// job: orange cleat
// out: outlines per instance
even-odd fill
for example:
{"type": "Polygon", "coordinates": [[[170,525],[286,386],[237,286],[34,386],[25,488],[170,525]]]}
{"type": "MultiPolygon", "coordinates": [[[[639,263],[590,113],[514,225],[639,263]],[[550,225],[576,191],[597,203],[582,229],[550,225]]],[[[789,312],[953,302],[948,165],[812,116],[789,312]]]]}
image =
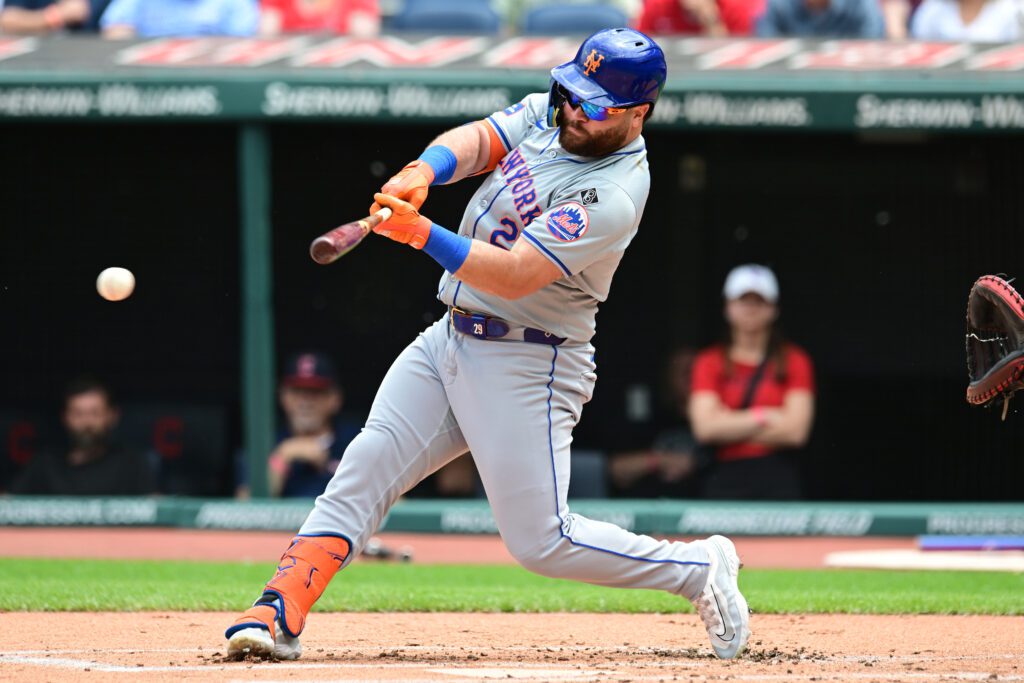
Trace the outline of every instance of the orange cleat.
{"type": "Polygon", "coordinates": [[[253,656],[263,658],[296,659],[302,654],[298,638],[304,627],[307,614],[333,577],[344,564],[351,547],[345,539],[333,536],[296,536],[281,558],[275,576],[266,585],[262,596],[227,629],[224,636],[229,639],[228,656],[234,658],[253,656]]]}

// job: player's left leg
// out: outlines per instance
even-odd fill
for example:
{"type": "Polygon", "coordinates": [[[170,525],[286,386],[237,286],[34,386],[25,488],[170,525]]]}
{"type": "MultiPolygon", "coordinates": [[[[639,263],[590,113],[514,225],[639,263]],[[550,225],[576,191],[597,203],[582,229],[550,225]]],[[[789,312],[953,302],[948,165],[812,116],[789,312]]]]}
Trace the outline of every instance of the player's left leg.
{"type": "Polygon", "coordinates": [[[333,577],[363,547],[399,496],[431,473],[467,450],[465,442],[446,399],[444,384],[449,381],[447,349],[451,332],[443,321],[430,327],[406,348],[388,371],[374,400],[365,427],[347,447],[337,471],[278,564],[277,571],[253,606],[226,630],[230,657],[251,655],[295,659],[301,654],[298,638],[305,625],[306,616],[333,577]]]}
{"type": "Polygon", "coordinates": [[[459,380],[448,391],[452,408],[471,449],[500,532],[510,551],[525,568],[544,575],[615,587],[660,589],[683,596],[695,603],[701,612],[718,655],[734,657],[749,636],[746,604],[735,583],[740,563],[731,542],[721,537],[690,543],[659,540],[569,512],[567,501],[572,430],[579,419],[583,404],[590,399],[595,381],[592,347],[585,345],[554,347],[525,343],[480,341],[468,337],[459,356],[459,380]]]}

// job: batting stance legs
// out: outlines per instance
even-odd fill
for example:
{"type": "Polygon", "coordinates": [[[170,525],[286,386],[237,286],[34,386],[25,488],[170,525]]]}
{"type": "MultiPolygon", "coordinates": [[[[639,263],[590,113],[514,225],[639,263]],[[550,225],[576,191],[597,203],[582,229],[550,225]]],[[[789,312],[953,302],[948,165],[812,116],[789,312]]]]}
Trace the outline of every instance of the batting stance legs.
{"type": "Polygon", "coordinates": [[[306,614],[335,572],[356,556],[400,495],[469,448],[477,465],[500,532],[511,553],[524,567],[540,574],[615,587],[660,589],[684,596],[697,604],[719,656],[733,656],[746,640],[746,614],[728,614],[720,605],[738,603],[716,599],[715,591],[734,590],[738,563],[732,544],[720,537],[688,544],[661,541],[569,513],[567,505],[571,433],[594,387],[593,348],[587,344],[559,346],[512,341],[483,341],[451,330],[446,317],[424,332],[399,356],[382,383],[364,431],[350,444],[335,475],[303,525],[260,599],[228,630],[229,652],[238,656],[250,652],[294,659],[299,654],[298,639],[306,614]]]}

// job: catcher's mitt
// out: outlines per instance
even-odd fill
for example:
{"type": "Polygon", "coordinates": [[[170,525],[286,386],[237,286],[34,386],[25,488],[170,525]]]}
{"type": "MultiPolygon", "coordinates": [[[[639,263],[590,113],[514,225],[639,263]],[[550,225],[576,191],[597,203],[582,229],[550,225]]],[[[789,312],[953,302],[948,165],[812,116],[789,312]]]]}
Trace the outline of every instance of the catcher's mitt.
{"type": "Polygon", "coordinates": [[[1008,281],[994,275],[987,275],[977,279],[970,292],[967,311],[967,327],[966,344],[969,385],[967,389],[967,402],[977,405],[990,405],[999,397],[1003,397],[1003,419],[1012,394],[1024,387],[1024,300],[1008,281]]]}

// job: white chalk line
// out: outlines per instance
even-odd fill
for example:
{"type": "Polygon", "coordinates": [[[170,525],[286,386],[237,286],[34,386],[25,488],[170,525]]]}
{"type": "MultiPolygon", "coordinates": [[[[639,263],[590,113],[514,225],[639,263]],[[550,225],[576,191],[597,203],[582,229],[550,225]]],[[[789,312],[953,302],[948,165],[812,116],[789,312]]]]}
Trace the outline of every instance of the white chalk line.
{"type": "MultiPolygon", "coordinates": [[[[592,670],[585,673],[573,668],[552,669],[550,665],[535,665],[508,663],[508,668],[471,666],[439,668],[419,663],[385,663],[363,664],[329,663],[280,663],[264,664],[266,670],[302,670],[325,669],[360,671],[370,669],[382,670],[393,669],[423,669],[425,673],[431,673],[454,677],[547,680],[555,678],[554,672],[563,673],[556,678],[573,679],[586,679],[620,675],[619,671],[592,670]]],[[[32,664],[46,667],[108,673],[139,674],[173,672],[199,672],[228,671],[251,665],[243,662],[231,665],[187,666],[148,666],[142,667],[105,664],[91,661],[61,658],[11,657],[4,655],[4,659],[12,663],[32,664]]],[[[955,680],[970,681],[991,679],[991,672],[964,672],[935,673],[901,672],[888,673],[876,672],[840,672],[843,680],[955,680]]],[[[729,670],[729,679],[735,681],[763,681],[818,680],[829,674],[824,672],[773,674],[742,674],[729,670]]],[[[677,674],[655,675],[631,674],[629,680],[652,681],[666,681],[678,678],[677,674]]],[[[1024,675],[999,675],[997,681],[1024,681],[1024,675]]],[[[420,680],[437,682],[437,678],[420,680]]],[[[718,674],[708,674],[717,678],[718,674]]],[[[403,679],[402,683],[412,683],[403,679]]]]}
{"type": "MultiPolygon", "coordinates": [[[[677,677],[680,668],[690,669],[706,665],[717,660],[639,663],[633,662],[609,662],[600,664],[604,669],[582,670],[575,668],[552,668],[551,663],[531,663],[491,661],[482,664],[441,667],[432,662],[385,662],[363,663],[331,662],[279,662],[261,665],[244,662],[219,662],[202,665],[162,666],[128,666],[76,658],[31,656],[21,653],[0,653],[0,663],[37,665],[41,667],[110,673],[139,674],[173,672],[207,672],[236,670],[241,667],[261,666],[262,670],[313,670],[332,669],[340,673],[348,671],[419,669],[428,674],[484,680],[493,678],[539,680],[566,679],[591,679],[622,674],[623,669],[635,669],[673,667],[675,674],[647,675],[630,670],[630,679],[641,681],[667,681],[677,677]]],[[[917,672],[840,672],[843,680],[957,680],[970,681],[991,679],[991,672],[950,671],[939,673],[917,672]]],[[[734,665],[729,668],[729,679],[740,681],[771,681],[819,679],[831,672],[815,671],[806,673],[766,674],[745,674],[736,671],[734,665]]],[[[159,650],[119,649],[122,654],[193,651],[181,648],[163,648],[159,650]]],[[[1024,681],[1024,675],[999,674],[998,681],[1024,681]]],[[[806,660],[811,663],[827,663],[820,660],[806,660]]],[[[999,655],[999,658],[1017,657],[1013,655],[999,655]]],[[[740,660],[734,664],[742,666],[746,660],[740,660]]],[[[777,666],[785,666],[788,662],[780,661],[777,666]]]]}

